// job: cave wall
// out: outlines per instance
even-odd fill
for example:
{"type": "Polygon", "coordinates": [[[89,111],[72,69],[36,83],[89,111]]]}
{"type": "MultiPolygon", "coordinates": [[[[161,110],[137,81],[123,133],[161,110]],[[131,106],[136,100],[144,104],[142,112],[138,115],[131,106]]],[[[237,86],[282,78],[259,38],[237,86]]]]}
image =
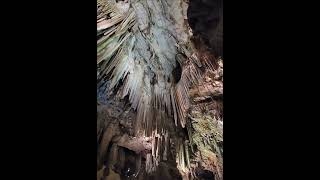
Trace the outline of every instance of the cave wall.
{"type": "MultiPolygon", "coordinates": [[[[108,28],[117,28],[121,30],[117,24],[117,20],[110,23],[109,14],[99,15],[98,21],[98,41],[101,45],[98,55],[98,87],[97,144],[98,148],[97,161],[98,180],[106,179],[222,179],[222,152],[223,98],[223,72],[222,59],[216,58],[223,55],[222,34],[223,28],[222,1],[207,0],[173,1],[140,1],[132,0],[132,6],[125,6],[130,1],[121,1],[117,3],[124,11],[130,9],[129,15],[121,21],[133,23],[118,37],[108,33],[108,28]],[[157,146],[159,140],[166,142],[164,133],[160,136],[154,133],[162,129],[154,122],[158,120],[170,137],[166,146],[157,146]],[[136,132],[135,124],[142,131],[148,127],[149,131],[153,133],[151,137],[136,132]],[[113,41],[104,43],[109,35],[113,41]],[[190,37],[189,25],[188,21],[194,36],[190,37]],[[161,156],[155,155],[159,147],[161,156]],[[114,49],[118,44],[120,50],[114,49]],[[151,166],[155,170],[149,172],[151,166]],[[128,60],[127,56],[135,58],[128,60]],[[176,106],[171,107],[171,102],[176,106]],[[151,104],[157,102],[156,106],[151,104]],[[151,126],[146,126],[147,122],[151,126]],[[164,151],[165,147],[169,151],[164,151]]],[[[104,11],[103,3],[99,8],[104,11]]]]}

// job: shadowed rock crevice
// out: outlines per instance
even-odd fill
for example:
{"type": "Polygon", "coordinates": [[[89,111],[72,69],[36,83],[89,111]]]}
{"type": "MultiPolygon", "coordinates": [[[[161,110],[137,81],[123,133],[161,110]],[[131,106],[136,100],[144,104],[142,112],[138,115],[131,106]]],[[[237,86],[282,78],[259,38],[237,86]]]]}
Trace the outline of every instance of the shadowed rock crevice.
{"type": "Polygon", "coordinates": [[[188,11],[188,20],[189,24],[193,31],[194,36],[198,36],[202,38],[206,45],[210,47],[216,56],[223,56],[223,0],[190,0],[188,11]]]}

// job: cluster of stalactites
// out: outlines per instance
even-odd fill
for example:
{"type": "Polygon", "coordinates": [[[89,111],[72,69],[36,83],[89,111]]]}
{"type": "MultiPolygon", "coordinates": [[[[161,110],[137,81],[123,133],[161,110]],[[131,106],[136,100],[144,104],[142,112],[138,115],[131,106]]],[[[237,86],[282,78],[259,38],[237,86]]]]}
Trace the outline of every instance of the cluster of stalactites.
{"type": "Polygon", "coordinates": [[[193,168],[190,162],[189,145],[189,144],[188,140],[184,140],[183,138],[178,138],[176,141],[176,159],[177,167],[184,180],[189,179],[191,179],[188,177],[195,177],[195,172],[194,174],[193,168]]]}
{"type": "Polygon", "coordinates": [[[151,140],[152,146],[151,153],[147,154],[146,157],[146,172],[149,173],[155,172],[159,164],[159,162],[163,160],[166,161],[168,157],[169,152],[170,142],[168,131],[164,130],[160,131],[162,132],[153,131],[152,134],[152,142],[151,140]]]}
{"type": "MultiPolygon", "coordinates": [[[[121,97],[129,96],[129,100],[133,109],[137,110],[137,117],[135,123],[135,128],[136,136],[143,135],[154,139],[152,152],[147,155],[147,166],[150,170],[156,168],[160,160],[162,155],[167,153],[167,146],[161,147],[167,143],[168,135],[166,126],[168,120],[174,119],[175,125],[185,128],[187,111],[190,105],[188,94],[189,86],[199,83],[200,77],[199,64],[201,67],[201,61],[194,52],[181,48],[175,37],[175,28],[174,23],[169,21],[167,16],[161,8],[164,8],[159,1],[132,1],[131,6],[122,6],[126,9],[120,8],[119,4],[114,1],[107,0],[105,1],[98,1],[99,11],[104,12],[98,15],[98,35],[102,37],[98,41],[98,56],[97,63],[101,73],[99,75],[111,74],[110,79],[111,79],[110,90],[114,89],[120,82],[124,82],[120,90],[121,97]],[[172,71],[176,65],[176,55],[180,53],[184,55],[186,59],[178,61],[182,64],[182,74],[179,82],[173,82],[172,75],[172,71]],[[159,153],[165,150],[166,153],[159,153]],[[149,22],[152,18],[153,23],[149,22]]],[[[210,64],[203,63],[202,66],[210,66],[210,64]]],[[[208,58],[203,62],[209,62],[208,58]]]]}

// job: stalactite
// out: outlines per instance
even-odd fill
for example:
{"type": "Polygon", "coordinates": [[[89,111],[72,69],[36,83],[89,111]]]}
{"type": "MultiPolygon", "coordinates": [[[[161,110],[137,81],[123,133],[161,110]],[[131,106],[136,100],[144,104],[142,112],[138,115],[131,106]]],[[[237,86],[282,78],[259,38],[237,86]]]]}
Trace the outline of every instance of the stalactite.
{"type": "MultiPolygon", "coordinates": [[[[103,36],[97,40],[97,63],[102,72],[100,76],[106,75],[110,75],[111,84],[109,90],[113,89],[122,82],[121,97],[123,98],[128,95],[131,106],[137,113],[137,115],[134,126],[136,136],[145,136],[151,138],[151,153],[147,153],[146,158],[146,169],[147,173],[154,172],[160,160],[166,160],[168,155],[170,143],[170,136],[167,128],[168,124],[167,122],[172,120],[176,126],[187,127],[189,134],[190,128],[187,122],[187,113],[190,107],[189,96],[188,92],[190,87],[201,84],[201,72],[200,67],[213,68],[211,64],[212,58],[206,54],[200,54],[196,48],[186,48],[188,36],[186,27],[183,23],[175,24],[172,20],[177,21],[178,17],[183,18],[183,12],[171,11],[176,8],[181,9],[184,2],[164,1],[139,1],[133,0],[121,8],[116,1],[110,0],[98,1],[98,14],[97,18],[98,24],[98,36],[103,36]],[[177,60],[175,56],[180,53],[184,58],[177,58],[182,67],[181,77],[179,82],[174,82],[172,76],[172,72],[176,65],[177,60]],[[155,82],[151,83],[155,78],[155,82]]],[[[185,172],[190,172],[190,164],[188,146],[184,141],[179,141],[177,147],[177,165],[185,172]]]]}
{"type": "Polygon", "coordinates": [[[189,148],[188,149],[189,145],[189,142],[186,140],[184,145],[185,149],[185,153],[187,165],[188,169],[191,169],[190,163],[189,148]]]}
{"type": "Polygon", "coordinates": [[[164,147],[163,156],[163,160],[167,161],[165,160],[167,160],[168,152],[169,141],[168,140],[168,132],[165,132],[164,141],[164,147]]]}

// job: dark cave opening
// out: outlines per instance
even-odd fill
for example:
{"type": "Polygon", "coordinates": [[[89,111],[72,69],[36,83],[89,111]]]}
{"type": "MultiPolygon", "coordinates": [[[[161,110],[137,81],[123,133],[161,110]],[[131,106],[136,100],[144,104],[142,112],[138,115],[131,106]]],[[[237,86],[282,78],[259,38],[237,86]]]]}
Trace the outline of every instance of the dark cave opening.
{"type": "Polygon", "coordinates": [[[210,180],[208,179],[212,180],[215,180],[215,176],[214,176],[213,172],[206,170],[204,170],[197,168],[196,173],[197,176],[200,177],[201,180],[210,180]]]}
{"type": "Polygon", "coordinates": [[[177,60],[176,65],[176,66],[172,73],[173,74],[174,82],[177,83],[180,81],[182,72],[182,68],[179,62],[177,60]]]}
{"type": "Polygon", "coordinates": [[[217,57],[219,56],[223,57],[223,0],[190,0],[188,9],[187,13],[189,25],[193,31],[194,37],[199,37],[212,51],[217,57]]]}

